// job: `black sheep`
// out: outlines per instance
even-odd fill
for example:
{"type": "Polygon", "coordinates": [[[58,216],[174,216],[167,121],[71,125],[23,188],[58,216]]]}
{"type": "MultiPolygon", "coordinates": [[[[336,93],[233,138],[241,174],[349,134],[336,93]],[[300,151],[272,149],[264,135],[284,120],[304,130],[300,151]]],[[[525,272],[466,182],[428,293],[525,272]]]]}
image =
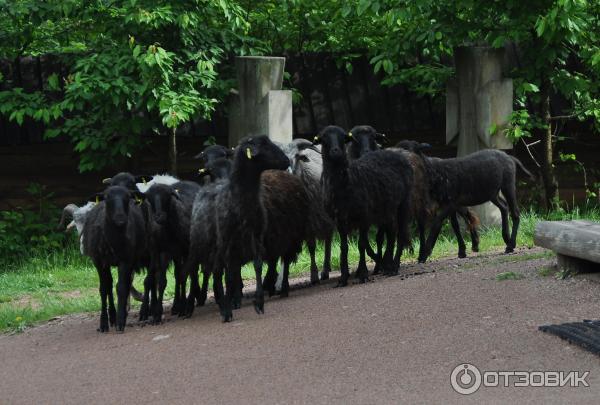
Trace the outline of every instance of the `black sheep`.
{"type": "MultiPolygon", "coordinates": [[[[520,214],[516,198],[516,166],[520,167],[531,179],[535,178],[522,164],[518,159],[499,150],[489,149],[476,152],[463,157],[446,159],[432,158],[424,156],[422,152],[426,145],[420,147],[413,147],[421,156],[425,165],[429,181],[431,198],[439,205],[439,212],[432,223],[430,233],[426,242],[426,256],[430,254],[439,234],[444,219],[461,207],[478,205],[490,201],[500,209],[502,220],[502,233],[506,246],[505,253],[514,251],[520,219],[520,214]],[[508,215],[509,211],[513,222],[512,230],[509,234],[508,215]]],[[[458,225],[453,223],[453,227],[458,225]]]]}
{"type": "Polygon", "coordinates": [[[84,238],[84,253],[92,258],[100,279],[100,292],[102,305],[99,332],[105,332],[109,331],[109,318],[111,326],[116,324],[117,331],[123,331],[125,326],[127,314],[127,300],[130,290],[132,275],[136,267],[146,253],[146,223],[143,217],[142,210],[136,202],[135,193],[121,186],[111,186],[102,193],[97,195],[99,202],[90,212],[86,219],[83,232],[84,238]],[[111,266],[118,266],[118,281],[117,285],[118,307],[115,314],[112,285],[111,266]]]}
{"type": "Polygon", "coordinates": [[[402,155],[387,151],[375,151],[367,154],[357,160],[348,161],[345,151],[345,143],[349,141],[349,136],[342,128],[328,125],[314,141],[322,144],[323,164],[322,186],[326,208],[336,222],[341,244],[340,265],[342,274],[338,285],[345,286],[349,277],[348,260],[348,233],[355,229],[359,231],[359,247],[360,259],[356,275],[362,283],[368,279],[365,255],[367,249],[369,228],[373,225],[383,228],[387,241],[386,251],[381,260],[384,274],[395,274],[399,270],[394,259],[394,244],[397,235],[403,246],[408,242],[409,204],[409,194],[413,179],[412,170],[408,162],[402,155]]]}
{"type": "MultiPolygon", "coordinates": [[[[425,230],[426,224],[432,220],[439,209],[439,205],[431,195],[429,181],[427,171],[421,153],[431,147],[429,144],[408,140],[404,140],[397,143],[395,148],[390,148],[390,150],[404,150],[410,153],[409,157],[415,173],[414,195],[419,196],[414,208],[419,211],[416,216],[423,219],[418,225],[419,229],[420,247],[418,259],[419,263],[424,263],[428,255],[426,247],[425,230]]],[[[479,219],[475,213],[467,207],[458,207],[455,212],[450,214],[451,225],[459,246],[458,258],[466,258],[466,246],[459,226],[457,214],[462,217],[471,236],[472,251],[477,252],[479,249],[479,236],[478,231],[479,219]]]]}
{"type": "Polygon", "coordinates": [[[220,180],[201,189],[195,199],[192,214],[190,244],[190,253],[185,267],[188,272],[194,271],[198,264],[209,267],[214,278],[215,295],[224,322],[232,321],[232,303],[235,294],[236,301],[240,299],[241,269],[242,265],[250,261],[254,262],[257,285],[254,305],[257,312],[261,314],[264,310],[264,296],[262,286],[262,259],[264,250],[263,243],[266,226],[266,217],[265,208],[260,199],[261,187],[261,175],[265,170],[272,169],[285,170],[289,165],[289,160],[282,151],[265,136],[257,136],[242,140],[234,155],[231,176],[226,180],[220,180]],[[222,278],[224,268],[228,290],[223,294],[222,278]]]}
{"type": "MultiPolygon", "coordinates": [[[[150,285],[152,293],[152,302],[150,306],[155,322],[160,322],[162,314],[162,302],[164,290],[166,286],[166,273],[168,261],[163,260],[165,256],[174,261],[176,282],[175,287],[175,293],[172,312],[183,315],[186,296],[186,275],[183,271],[183,266],[188,253],[189,245],[190,221],[193,201],[200,187],[197,183],[186,181],[182,181],[172,185],[156,184],[152,185],[144,195],[148,211],[149,225],[149,234],[152,269],[154,284],[150,285]]],[[[192,283],[197,283],[197,279],[192,278],[192,283]]]]}

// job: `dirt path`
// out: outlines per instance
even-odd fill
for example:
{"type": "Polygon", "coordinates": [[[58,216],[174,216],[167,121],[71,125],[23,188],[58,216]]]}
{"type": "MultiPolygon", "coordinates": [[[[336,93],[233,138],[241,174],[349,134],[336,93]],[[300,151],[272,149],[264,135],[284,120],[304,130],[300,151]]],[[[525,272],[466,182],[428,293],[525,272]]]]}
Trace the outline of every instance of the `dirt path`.
{"type": "Polygon", "coordinates": [[[600,317],[600,284],[593,279],[580,278],[565,280],[540,276],[537,271],[553,262],[541,255],[541,250],[531,248],[510,256],[494,254],[462,260],[450,259],[428,264],[404,266],[404,273],[436,269],[434,273],[408,277],[379,278],[369,284],[334,290],[330,284],[293,291],[288,299],[267,299],[265,315],[257,315],[248,301],[234,315],[234,323],[222,325],[214,303],[198,309],[191,319],[169,321],[160,326],[128,327],[125,334],[97,334],[97,317],[75,316],[16,335],[0,337],[0,403],[173,403],[178,400],[187,403],[374,403],[424,402],[430,403],[531,401],[549,403],[580,403],[597,401],[600,385],[600,358],[536,330],[539,325],[600,317]],[[450,375],[455,366],[466,361],[484,370],[589,370],[589,388],[480,388],[474,395],[462,396],[451,390],[450,375]],[[519,280],[496,281],[495,274],[509,271],[521,273],[526,277],[519,280]]]}

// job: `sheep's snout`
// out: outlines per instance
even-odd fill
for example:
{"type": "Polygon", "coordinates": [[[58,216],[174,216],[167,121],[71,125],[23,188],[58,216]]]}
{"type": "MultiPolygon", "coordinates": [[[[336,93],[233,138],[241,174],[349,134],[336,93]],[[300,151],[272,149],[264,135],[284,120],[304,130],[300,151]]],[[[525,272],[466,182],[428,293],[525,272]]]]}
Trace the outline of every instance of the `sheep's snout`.
{"type": "Polygon", "coordinates": [[[123,227],[126,225],[127,221],[127,216],[123,213],[120,213],[113,215],[112,220],[113,224],[118,227],[123,227]]]}

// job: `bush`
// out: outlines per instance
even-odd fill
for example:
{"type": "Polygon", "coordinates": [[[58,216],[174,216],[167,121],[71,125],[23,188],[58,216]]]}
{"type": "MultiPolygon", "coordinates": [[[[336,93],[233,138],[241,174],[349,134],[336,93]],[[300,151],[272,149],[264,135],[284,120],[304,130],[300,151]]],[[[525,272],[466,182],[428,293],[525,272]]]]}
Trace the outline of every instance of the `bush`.
{"type": "Polygon", "coordinates": [[[56,230],[57,220],[60,215],[60,211],[50,200],[54,193],[47,193],[45,186],[33,182],[27,189],[35,204],[31,207],[17,209],[9,211],[0,211],[0,260],[4,263],[11,263],[25,256],[29,256],[34,253],[46,252],[63,247],[67,239],[65,234],[56,230]]]}

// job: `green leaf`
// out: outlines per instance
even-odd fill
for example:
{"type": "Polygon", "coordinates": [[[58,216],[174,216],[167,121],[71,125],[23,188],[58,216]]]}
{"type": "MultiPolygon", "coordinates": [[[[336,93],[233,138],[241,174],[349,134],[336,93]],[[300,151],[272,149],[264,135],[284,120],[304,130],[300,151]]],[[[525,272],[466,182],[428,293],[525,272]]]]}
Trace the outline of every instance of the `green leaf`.
{"type": "Polygon", "coordinates": [[[58,75],[54,73],[48,77],[48,86],[49,90],[55,91],[60,89],[59,84],[58,75]]]}

